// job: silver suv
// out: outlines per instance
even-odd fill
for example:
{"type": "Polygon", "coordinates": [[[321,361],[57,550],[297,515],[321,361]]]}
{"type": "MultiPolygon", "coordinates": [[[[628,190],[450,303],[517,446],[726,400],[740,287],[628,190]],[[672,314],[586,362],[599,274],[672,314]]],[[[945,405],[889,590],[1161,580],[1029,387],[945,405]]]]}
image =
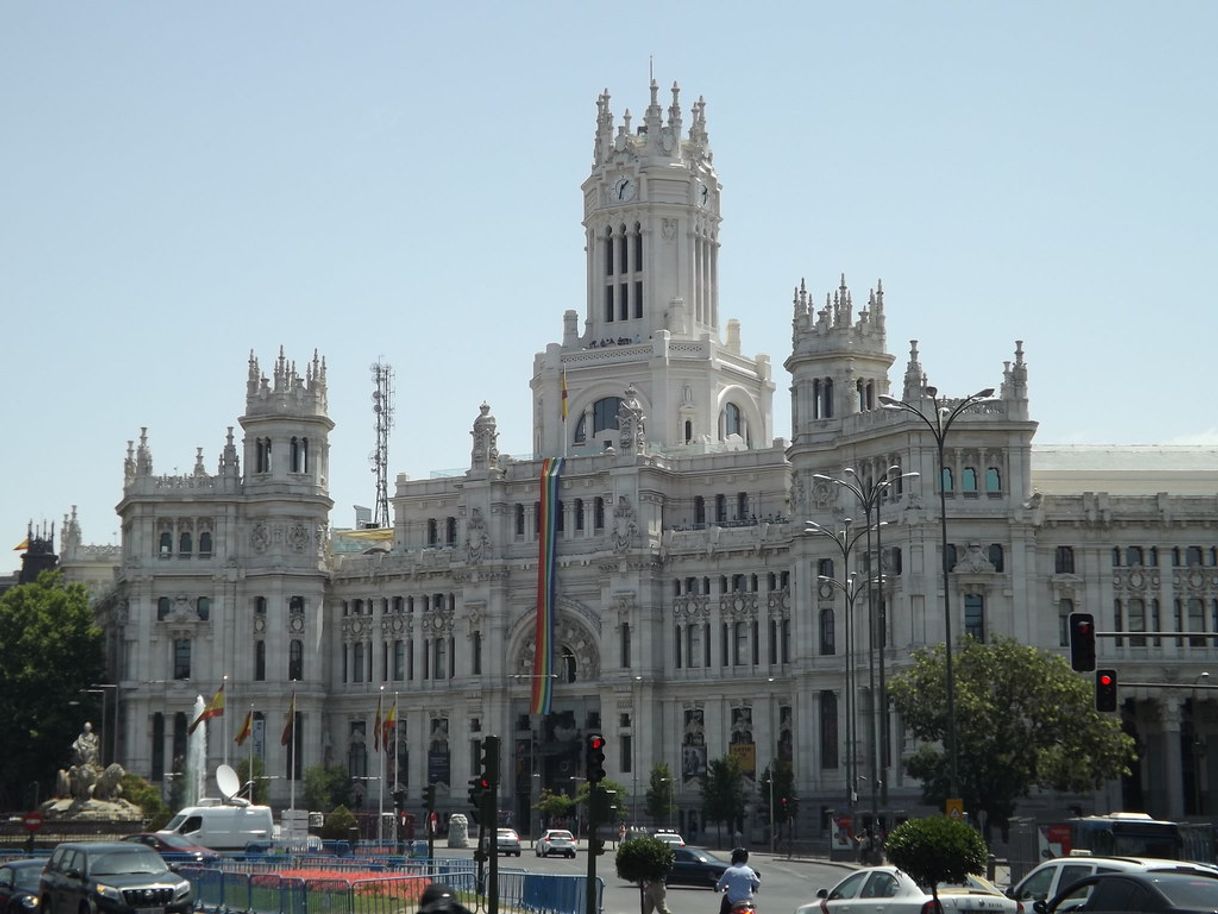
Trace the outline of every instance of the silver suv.
{"type": "Polygon", "coordinates": [[[1034,868],[1017,884],[1007,891],[1008,896],[1030,907],[1033,902],[1054,898],[1073,883],[1090,875],[1126,871],[1181,872],[1185,873],[1203,871],[1218,876],[1218,867],[1197,862],[1150,858],[1086,856],[1068,856],[1048,860],[1034,868]]]}

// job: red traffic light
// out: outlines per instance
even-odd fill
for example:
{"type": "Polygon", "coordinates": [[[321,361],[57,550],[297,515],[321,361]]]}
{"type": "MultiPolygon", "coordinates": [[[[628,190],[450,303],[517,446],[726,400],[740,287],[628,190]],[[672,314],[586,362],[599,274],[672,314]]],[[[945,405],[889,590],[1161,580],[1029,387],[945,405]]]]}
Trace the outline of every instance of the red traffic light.
{"type": "Polygon", "coordinates": [[[491,785],[489,779],[485,776],[479,777],[478,785],[480,789],[485,790],[489,790],[491,785]]]}
{"type": "Polygon", "coordinates": [[[1106,673],[1101,673],[1098,678],[1100,686],[1107,687],[1113,685],[1113,680],[1112,676],[1106,673]]]}
{"type": "Polygon", "coordinates": [[[593,750],[603,750],[606,742],[603,736],[595,735],[589,738],[589,747],[593,750]]]}

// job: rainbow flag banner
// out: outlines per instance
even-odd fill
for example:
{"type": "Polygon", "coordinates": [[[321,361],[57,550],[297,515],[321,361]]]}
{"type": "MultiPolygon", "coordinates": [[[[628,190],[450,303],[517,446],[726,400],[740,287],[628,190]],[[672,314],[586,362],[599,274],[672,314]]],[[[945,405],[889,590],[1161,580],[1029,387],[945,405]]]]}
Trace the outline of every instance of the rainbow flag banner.
{"type": "Polygon", "coordinates": [[[542,463],[540,482],[540,526],[537,595],[536,636],[536,650],[534,663],[531,714],[544,715],[551,713],[555,667],[555,649],[554,640],[556,609],[555,601],[557,568],[556,561],[556,547],[558,520],[558,491],[563,458],[545,458],[542,463]]]}

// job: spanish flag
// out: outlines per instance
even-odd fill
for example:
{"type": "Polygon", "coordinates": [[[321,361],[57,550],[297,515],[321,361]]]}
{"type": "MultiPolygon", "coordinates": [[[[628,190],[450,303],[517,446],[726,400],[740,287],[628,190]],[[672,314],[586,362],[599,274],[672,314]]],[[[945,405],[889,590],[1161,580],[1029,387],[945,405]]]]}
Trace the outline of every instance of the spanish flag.
{"type": "Polygon", "coordinates": [[[188,734],[192,734],[197,729],[199,725],[206,721],[215,717],[222,716],[224,712],[224,685],[222,684],[211,701],[188,728],[188,734]]]}
{"type": "Polygon", "coordinates": [[[381,740],[382,722],[382,708],[383,696],[378,696],[378,701],[374,721],[373,731],[374,741],[374,749],[380,751],[382,739],[381,740]]]}
{"type": "Polygon", "coordinates": [[[251,708],[247,713],[240,729],[235,738],[235,741],[238,746],[242,746],[252,733],[253,709],[251,708]]]}
{"type": "Polygon", "coordinates": [[[288,746],[292,738],[296,713],[296,693],[293,691],[290,704],[285,719],[285,725],[281,739],[281,746],[288,746]]]}
{"type": "Polygon", "coordinates": [[[397,698],[395,694],[395,699],[393,704],[387,712],[382,725],[382,744],[388,746],[395,736],[397,717],[397,698]]]}
{"type": "Polygon", "coordinates": [[[569,409],[569,392],[567,382],[567,376],[565,368],[562,373],[561,382],[561,416],[564,423],[568,417],[569,409]]]}
{"type": "Polygon", "coordinates": [[[28,537],[23,539],[21,543],[14,547],[13,551],[23,551],[28,549],[29,545],[29,541],[28,537]]]}

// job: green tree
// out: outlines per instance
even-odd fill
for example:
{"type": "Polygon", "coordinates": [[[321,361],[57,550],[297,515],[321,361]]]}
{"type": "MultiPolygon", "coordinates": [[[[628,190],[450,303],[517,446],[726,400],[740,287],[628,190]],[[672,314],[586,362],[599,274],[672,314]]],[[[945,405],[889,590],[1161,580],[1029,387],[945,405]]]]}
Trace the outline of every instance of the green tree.
{"type": "Polygon", "coordinates": [[[259,805],[267,805],[269,798],[269,781],[264,775],[264,762],[260,756],[254,755],[252,759],[252,773],[251,769],[251,757],[247,756],[238,761],[236,770],[240,782],[243,786],[252,780],[252,803],[259,805]]]}
{"type": "Polygon", "coordinates": [[[793,768],[789,760],[779,759],[766,768],[758,782],[758,793],[761,807],[768,819],[770,811],[771,787],[770,781],[773,777],[774,823],[779,827],[796,818],[798,806],[793,768]]]}
{"type": "Polygon", "coordinates": [[[701,779],[704,819],[716,823],[717,839],[721,839],[721,824],[725,824],[734,829],[743,818],[745,805],[745,788],[743,771],[738,760],[731,755],[712,760],[708,765],[706,774],[701,779]]]}
{"type": "Polygon", "coordinates": [[[536,808],[543,817],[544,821],[548,823],[556,817],[567,817],[576,804],[573,798],[565,794],[553,792],[547,788],[542,790],[536,808]]]}
{"type": "MultiPolygon", "coordinates": [[[[38,796],[49,797],[57,769],[70,763],[70,745],[85,721],[81,708],[88,705],[86,689],[104,679],[103,638],[91,612],[85,587],[78,584],[65,585],[59,572],[44,572],[36,581],[14,587],[0,597],[0,720],[5,726],[5,750],[0,755],[0,800],[7,809],[21,808],[33,801],[34,783],[39,785],[38,796]]],[[[109,746],[112,734],[102,733],[109,746]]]]}
{"type": "MultiPolygon", "coordinates": [[[[958,792],[968,810],[986,812],[986,828],[997,825],[1005,832],[1018,800],[1034,787],[1079,793],[1097,788],[1107,780],[1126,774],[1135,756],[1133,739],[1122,731],[1118,720],[1095,712],[1091,678],[1073,673],[1063,657],[1001,637],[989,644],[966,639],[954,656],[958,792]]],[[[890,680],[890,692],[895,709],[922,745],[906,765],[910,775],[922,781],[924,800],[941,808],[949,790],[949,764],[944,748],[947,726],[945,656],[941,645],[914,653],[913,665],[890,680]]]]}
{"type": "Polygon", "coordinates": [[[346,840],[352,837],[352,829],[357,828],[358,823],[356,817],[345,805],[340,804],[331,811],[324,819],[322,830],[322,837],[328,840],[346,840]]]}
{"type": "Polygon", "coordinates": [[[938,900],[937,890],[939,883],[960,883],[970,873],[983,873],[987,858],[987,847],[979,834],[963,822],[939,814],[925,818],[908,820],[897,827],[890,833],[883,847],[891,863],[908,874],[918,884],[929,889],[935,899],[934,910],[942,910],[938,900]]]}
{"type": "Polygon", "coordinates": [[[173,814],[163,800],[160,789],[141,777],[130,772],[126,772],[121,780],[122,798],[140,808],[143,815],[145,829],[151,831],[161,829],[173,814]]]}
{"type": "Polygon", "coordinates": [[[649,784],[645,796],[645,811],[653,822],[665,825],[669,823],[676,809],[674,782],[671,771],[666,763],[659,763],[652,768],[649,784]]]}
{"type": "Polygon", "coordinates": [[[349,808],[352,801],[352,782],[346,771],[341,766],[315,766],[304,770],[304,799],[308,809],[324,812],[328,812],[340,806],[349,808]]]}
{"type": "MultiPolygon", "coordinates": [[[[610,808],[609,815],[605,821],[615,821],[621,810],[625,809],[629,800],[629,793],[623,785],[607,777],[598,784],[607,794],[610,808]]],[[[590,784],[585,780],[580,782],[574,797],[574,803],[587,811],[590,792],[590,784]]]]}

